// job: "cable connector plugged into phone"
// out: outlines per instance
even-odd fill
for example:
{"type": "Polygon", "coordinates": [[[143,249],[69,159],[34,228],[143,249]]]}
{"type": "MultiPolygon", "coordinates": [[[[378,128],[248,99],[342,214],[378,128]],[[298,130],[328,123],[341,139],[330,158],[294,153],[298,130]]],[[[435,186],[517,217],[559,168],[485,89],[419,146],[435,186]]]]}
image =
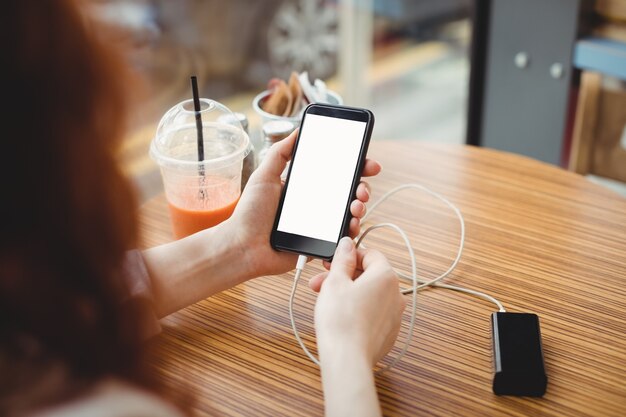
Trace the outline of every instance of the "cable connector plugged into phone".
{"type": "Polygon", "coordinates": [[[303,270],[306,265],[308,259],[307,257],[303,255],[299,255],[296,266],[296,271],[303,271],[303,270]]]}

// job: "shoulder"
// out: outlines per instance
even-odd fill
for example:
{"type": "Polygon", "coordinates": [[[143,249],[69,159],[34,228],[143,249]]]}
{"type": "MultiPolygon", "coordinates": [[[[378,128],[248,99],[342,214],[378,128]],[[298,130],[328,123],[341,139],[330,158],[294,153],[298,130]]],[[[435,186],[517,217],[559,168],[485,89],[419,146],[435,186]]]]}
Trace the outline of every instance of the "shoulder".
{"type": "Polygon", "coordinates": [[[165,402],[152,393],[142,390],[127,383],[111,379],[99,384],[89,393],[70,402],[45,409],[29,415],[29,417],[77,417],[81,416],[98,417],[126,417],[130,416],[137,417],[145,416],[156,417],[180,417],[184,415],[172,405],[165,402]]]}

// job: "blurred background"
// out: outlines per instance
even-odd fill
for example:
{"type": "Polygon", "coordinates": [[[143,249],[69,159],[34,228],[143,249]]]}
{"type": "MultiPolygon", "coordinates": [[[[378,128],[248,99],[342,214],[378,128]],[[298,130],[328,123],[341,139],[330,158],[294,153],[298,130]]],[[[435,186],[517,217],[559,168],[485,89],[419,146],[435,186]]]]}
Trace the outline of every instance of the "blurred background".
{"type": "MultiPolygon", "coordinates": [[[[189,75],[197,75],[202,96],[220,101],[234,111],[243,113],[249,118],[251,138],[256,147],[261,145],[260,120],[251,107],[254,96],[267,88],[268,81],[276,76],[286,81],[292,71],[308,71],[311,79],[319,78],[342,96],[345,104],[370,108],[377,115],[373,140],[417,140],[486,146],[518,153],[588,174],[596,164],[603,165],[602,156],[573,154],[584,163],[573,166],[569,160],[572,146],[578,146],[589,123],[576,111],[594,104],[579,103],[580,91],[586,88],[581,76],[586,70],[599,71],[595,61],[579,51],[581,42],[591,40],[592,44],[598,36],[623,44],[626,40],[626,0],[536,0],[520,2],[515,0],[229,0],[97,0],[91,4],[93,15],[114,30],[103,35],[124,46],[131,66],[142,76],[135,92],[136,106],[121,154],[125,167],[137,184],[142,202],[162,191],[157,166],[148,158],[148,149],[159,119],[168,108],[190,96],[189,75]]],[[[602,77],[600,89],[622,90],[626,74],[626,51],[622,61],[607,63],[610,68],[623,66],[625,75],[614,71],[602,77]]],[[[618,111],[615,138],[610,139],[609,159],[626,151],[625,116],[618,111]]],[[[626,163],[618,162],[617,175],[602,175],[626,182],[626,163]]],[[[626,189],[621,181],[605,181],[601,182],[626,195],[626,189]]]]}

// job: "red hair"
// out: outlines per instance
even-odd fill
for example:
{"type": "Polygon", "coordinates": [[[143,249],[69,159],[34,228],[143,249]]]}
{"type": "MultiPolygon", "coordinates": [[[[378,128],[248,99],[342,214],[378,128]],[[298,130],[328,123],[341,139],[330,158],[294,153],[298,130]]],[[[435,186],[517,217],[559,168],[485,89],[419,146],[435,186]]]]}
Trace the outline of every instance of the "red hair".
{"type": "Polygon", "coordinates": [[[0,256],[0,378],[12,378],[12,383],[0,382],[0,398],[31,386],[38,376],[37,371],[53,363],[62,363],[73,380],[87,382],[113,375],[132,380],[140,379],[139,359],[140,349],[135,314],[119,302],[125,291],[119,272],[125,251],[137,245],[136,207],[132,189],[117,165],[115,154],[125,123],[127,79],[120,58],[93,35],[89,22],[72,0],[10,0],[3,2],[0,23],[3,83],[1,99],[9,110],[3,117],[0,171],[2,186],[0,256]]]}

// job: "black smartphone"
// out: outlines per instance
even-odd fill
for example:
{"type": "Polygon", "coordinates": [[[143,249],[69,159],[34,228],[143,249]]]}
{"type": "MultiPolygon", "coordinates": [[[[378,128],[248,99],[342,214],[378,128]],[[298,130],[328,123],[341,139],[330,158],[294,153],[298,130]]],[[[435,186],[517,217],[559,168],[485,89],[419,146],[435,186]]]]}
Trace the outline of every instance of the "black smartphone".
{"type": "Polygon", "coordinates": [[[276,250],[287,251],[331,261],[339,240],[347,235],[351,217],[350,204],[356,197],[356,191],[364,164],[374,123],[374,116],[370,110],[349,107],[323,104],[311,104],[305,109],[270,239],[271,246],[276,250]]]}

